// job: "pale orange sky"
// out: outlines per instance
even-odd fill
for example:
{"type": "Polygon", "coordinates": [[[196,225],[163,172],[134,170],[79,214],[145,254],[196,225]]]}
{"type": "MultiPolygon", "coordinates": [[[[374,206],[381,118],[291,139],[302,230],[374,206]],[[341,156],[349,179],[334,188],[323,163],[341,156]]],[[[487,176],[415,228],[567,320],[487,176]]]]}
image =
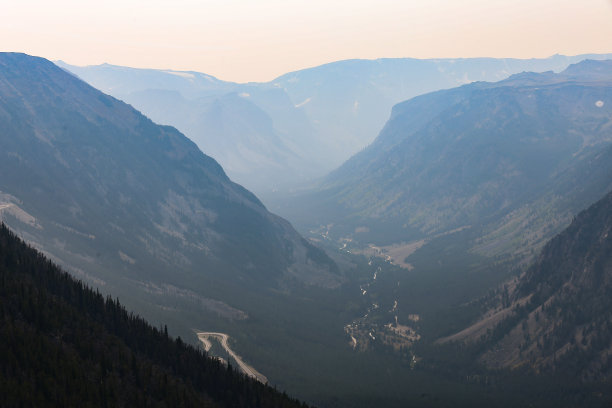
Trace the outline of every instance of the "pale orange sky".
{"type": "Polygon", "coordinates": [[[337,60],[354,58],[411,57],[417,58],[466,57],[545,57],[556,54],[612,53],[612,0],[606,0],[332,0],[137,0],[111,0],[94,2],[86,0],[4,0],[0,12],[0,51],[18,51],[79,65],[107,63],[137,67],[201,71],[231,81],[265,81],[287,72],[337,60]]]}

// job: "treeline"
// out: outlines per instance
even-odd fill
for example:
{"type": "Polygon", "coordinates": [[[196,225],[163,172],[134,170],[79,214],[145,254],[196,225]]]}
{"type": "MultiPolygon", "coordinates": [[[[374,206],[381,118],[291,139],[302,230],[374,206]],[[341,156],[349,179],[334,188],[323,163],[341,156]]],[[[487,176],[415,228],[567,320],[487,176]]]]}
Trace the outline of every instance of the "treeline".
{"type": "Polygon", "coordinates": [[[70,276],[39,253],[22,242],[2,223],[0,229],[0,393],[2,407],[80,406],[79,407],[304,407],[305,405],[222,364],[179,339],[169,337],[166,329],[157,329],[138,316],[129,312],[116,300],[103,296],[70,276]]]}

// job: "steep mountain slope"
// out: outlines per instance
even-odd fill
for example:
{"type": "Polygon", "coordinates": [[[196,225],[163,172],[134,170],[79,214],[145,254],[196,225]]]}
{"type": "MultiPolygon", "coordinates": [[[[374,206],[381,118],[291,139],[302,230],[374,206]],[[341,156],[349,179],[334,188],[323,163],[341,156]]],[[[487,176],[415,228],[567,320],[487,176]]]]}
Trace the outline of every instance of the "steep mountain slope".
{"type": "Polygon", "coordinates": [[[254,195],[228,179],[220,166],[174,128],[158,126],[126,104],[101,93],[48,61],[19,54],[0,54],[0,210],[5,221],[31,242],[58,261],[110,292],[127,294],[129,302],[145,302],[151,306],[139,305],[139,310],[182,310],[179,302],[196,303],[193,307],[232,317],[245,315],[223,302],[234,302],[229,287],[270,288],[304,284],[336,285],[339,281],[334,263],[321,251],[310,245],[284,220],[269,213],[254,195]]]}
{"type": "Polygon", "coordinates": [[[175,126],[197,144],[200,148],[220,163],[232,179],[258,192],[269,192],[320,175],[318,167],[325,162],[312,149],[314,138],[311,122],[280,87],[264,84],[239,84],[221,81],[206,74],[165,70],[136,69],[105,64],[97,66],[85,67],[72,66],[59,61],[58,65],[88,82],[93,86],[134,106],[156,122],[175,126]]]}
{"type": "Polygon", "coordinates": [[[80,67],[57,63],[103,91],[132,104],[156,122],[175,126],[198,144],[200,148],[218,160],[232,178],[261,194],[280,188],[292,188],[307,180],[323,176],[370,143],[385,123],[394,104],[424,93],[457,86],[474,81],[498,81],[521,71],[561,71],[570,64],[588,57],[603,59],[605,55],[565,57],[557,55],[549,58],[525,60],[484,58],[472,59],[442,59],[420,60],[409,58],[341,61],[286,74],[268,83],[237,84],[220,81],[205,74],[159,70],[143,70],[107,65],[80,67]],[[221,104],[224,108],[222,114],[210,119],[211,104],[221,104]],[[249,114],[254,110],[246,104],[250,102],[262,110],[257,115],[249,114]],[[227,150],[227,144],[242,148],[227,150]],[[260,126],[263,115],[268,124],[260,126]]]}
{"type": "Polygon", "coordinates": [[[498,307],[490,312],[488,318],[452,337],[453,340],[485,341],[486,347],[479,357],[481,361],[494,368],[526,366],[542,371],[552,371],[591,380],[609,379],[612,375],[612,289],[612,192],[574,218],[572,224],[545,246],[535,262],[518,281],[506,287],[501,294],[503,300],[498,307]]]}
{"type": "MultiPolygon", "coordinates": [[[[304,207],[292,206],[280,212],[304,226],[328,225],[333,222],[336,236],[348,235],[359,240],[358,227],[375,229],[377,224],[386,226],[386,234],[391,243],[436,235],[459,228],[471,228],[474,232],[474,250],[486,255],[530,252],[566,225],[572,216],[612,188],[612,167],[609,148],[612,144],[612,62],[587,61],[558,74],[521,74],[497,83],[477,83],[421,96],[395,106],[391,118],[374,143],[328,176],[316,192],[307,198],[299,198],[304,207]]],[[[372,236],[364,233],[362,237],[376,241],[372,236]]]]}
{"type": "Polygon", "coordinates": [[[257,406],[280,407],[304,406],[272,389],[235,372],[178,339],[174,341],[166,332],[154,328],[141,318],[129,312],[117,301],[102,296],[71,277],[34,250],[23,243],[2,224],[0,228],[0,350],[2,357],[0,368],[0,391],[3,407],[34,406],[119,406],[248,407],[257,406]]]}
{"type": "Polygon", "coordinates": [[[271,191],[294,181],[304,179],[304,175],[294,170],[305,166],[301,163],[305,159],[296,153],[296,147],[288,137],[284,137],[275,127],[273,121],[267,113],[251,101],[251,94],[234,92],[220,95],[202,96],[195,99],[188,99],[177,91],[155,90],[146,90],[132,93],[123,99],[128,103],[139,108],[160,123],[180,124],[183,131],[204,151],[220,163],[233,180],[241,184],[247,183],[249,188],[258,191],[271,191]]]}

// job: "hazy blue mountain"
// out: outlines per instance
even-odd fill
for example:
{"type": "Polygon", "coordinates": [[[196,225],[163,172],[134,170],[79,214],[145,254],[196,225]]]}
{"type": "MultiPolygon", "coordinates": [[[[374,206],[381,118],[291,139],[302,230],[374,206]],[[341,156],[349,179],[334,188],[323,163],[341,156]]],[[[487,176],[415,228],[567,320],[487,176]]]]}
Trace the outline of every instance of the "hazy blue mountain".
{"type": "MultiPolygon", "coordinates": [[[[107,65],[79,67],[58,63],[95,87],[133,105],[157,122],[175,126],[198,144],[202,150],[218,160],[232,178],[266,196],[276,189],[289,189],[325,174],[371,143],[388,118],[392,106],[399,102],[427,92],[453,87],[475,81],[496,81],[523,71],[559,71],[588,56],[567,57],[558,55],[549,58],[528,60],[483,58],[469,59],[434,59],[428,60],[408,59],[350,60],[336,62],[287,74],[267,83],[238,84],[220,81],[205,74],[164,70],[143,70],[107,65]],[[216,99],[224,108],[223,113],[210,124],[210,106],[216,99]],[[247,100],[262,110],[253,116],[253,107],[246,108],[247,100]],[[260,123],[265,114],[267,123],[263,128],[260,123]],[[227,152],[227,146],[240,146],[227,152]]],[[[604,55],[589,56],[602,59],[604,55]]]]}
{"type": "Polygon", "coordinates": [[[340,61],[283,75],[271,82],[282,86],[296,104],[300,105],[313,122],[321,140],[327,142],[327,148],[334,152],[334,164],[337,165],[372,142],[388,118],[392,105],[415,96],[442,89],[450,88],[476,81],[499,81],[513,74],[525,71],[542,72],[551,70],[559,72],[571,64],[587,58],[606,59],[612,55],[584,55],[571,57],[556,55],[549,58],[524,60],[504,58],[428,59],[414,59],[408,58],[340,61]]]}
{"type": "Polygon", "coordinates": [[[309,244],[284,220],[270,213],[253,194],[229,179],[216,161],[202,153],[195,144],[172,127],[157,125],[130,106],[100,92],[46,60],[21,54],[0,53],[0,206],[4,220],[29,241],[76,274],[110,292],[124,294],[128,303],[145,302],[138,310],[174,311],[183,324],[190,319],[180,308],[190,306],[200,311],[237,319],[246,313],[233,306],[236,293],[227,287],[260,288],[286,288],[296,284],[334,286],[339,280],[334,263],[321,251],[309,244]]]}
{"type": "Polygon", "coordinates": [[[220,81],[205,74],[189,72],[142,70],[105,64],[91,67],[75,67],[58,61],[58,64],[96,87],[134,106],[156,122],[175,126],[191,138],[201,149],[214,158],[222,165],[232,179],[257,191],[270,192],[320,175],[318,168],[323,161],[316,158],[317,150],[313,150],[311,123],[291,101],[284,91],[278,87],[259,84],[238,84],[220,81]]]}
{"type": "Polygon", "coordinates": [[[82,67],[70,65],[62,61],[56,61],[57,65],[72,72],[88,83],[95,82],[95,87],[108,94],[122,98],[132,93],[152,89],[177,91],[187,97],[199,96],[203,93],[215,93],[227,91],[231,91],[237,87],[235,83],[223,81],[204,73],[168,70],[141,69],[105,64],[89,67],[82,67]]]}
{"type": "Polygon", "coordinates": [[[279,211],[306,228],[332,224],[335,237],[347,236],[367,242],[398,242],[430,236],[461,228],[471,228],[478,239],[474,244],[475,251],[487,255],[531,251],[569,223],[571,217],[612,187],[612,165],[609,159],[609,148],[612,144],[612,61],[585,61],[560,73],[520,74],[496,83],[481,82],[417,97],[395,106],[390,119],[374,142],[327,177],[318,189],[279,211]],[[361,231],[373,231],[381,229],[376,236],[361,231]]]}
{"type": "Polygon", "coordinates": [[[202,97],[192,100],[186,99],[178,91],[148,90],[131,94],[123,100],[138,107],[162,123],[181,122],[186,134],[192,135],[191,139],[205,152],[223,164],[224,168],[235,182],[248,184],[250,188],[260,191],[273,190],[293,180],[300,179],[301,175],[294,171],[287,171],[298,165],[304,160],[284,143],[268,114],[251,101],[244,93],[230,93],[218,96],[202,97]],[[172,112],[166,108],[169,102],[173,107],[172,112]]]}

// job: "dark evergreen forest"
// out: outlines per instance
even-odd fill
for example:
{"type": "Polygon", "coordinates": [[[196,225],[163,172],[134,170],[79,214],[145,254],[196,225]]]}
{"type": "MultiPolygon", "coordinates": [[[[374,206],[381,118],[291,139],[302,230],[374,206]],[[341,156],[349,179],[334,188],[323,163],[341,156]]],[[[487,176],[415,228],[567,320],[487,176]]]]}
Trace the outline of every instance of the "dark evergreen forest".
{"type": "Polygon", "coordinates": [[[117,300],[103,296],[67,274],[38,252],[24,243],[3,224],[0,228],[0,351],[0,393],[2,407],[78,406],[83,407],[299,407],[306,406],[269,386],[247,378],[231,366],[226,366],[178,338],[174,339],[168,335],[167,329],[153,327],[140,317],[126,310],[117,300]]]}

